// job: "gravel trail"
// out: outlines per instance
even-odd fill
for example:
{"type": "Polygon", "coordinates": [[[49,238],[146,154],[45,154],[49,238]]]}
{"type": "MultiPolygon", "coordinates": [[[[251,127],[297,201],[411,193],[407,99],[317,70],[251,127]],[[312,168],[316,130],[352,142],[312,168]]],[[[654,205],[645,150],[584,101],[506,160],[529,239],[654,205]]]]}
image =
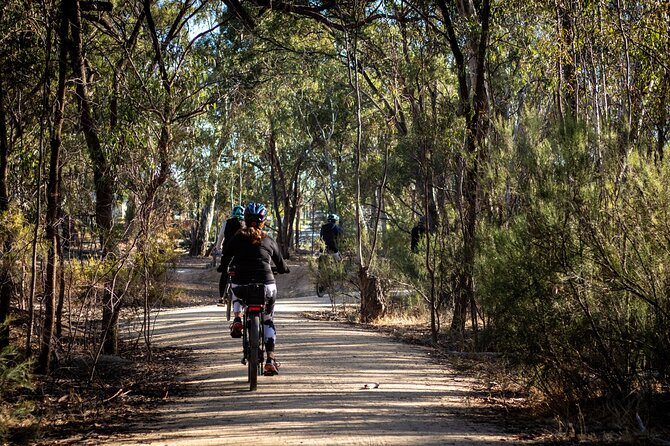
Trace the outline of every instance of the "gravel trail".
{"type": "Polygon", "coordinates": [[[196,361],[190,373],[183,378],[189,388],[188,396],[175,398],[175,403],[160,407],[156,423],[133,426],[129,433],[112,437],[99,444],[194,446],[239,444],[272,445],[471,445],[520,444],[520,436],[501,432],[500,428],[466,416],[476,400],[472,380],[462,377],[431,359],[429,349],[396,342],[378,333],[334,322],[309,320],[301,316],[303,312],[330,308],[327,300],[312,296],[282,297],[282,282],[276,309],[277,355],[282,365],[278,376],[259,377],[258,390],[250,393],[246,379],[246,367],[241,364],[241,340],[230,338],[224,310],[214,305],[183,308],[161,312],[157,320],[153,345],[188,347],[194,349],[196,361]]]}

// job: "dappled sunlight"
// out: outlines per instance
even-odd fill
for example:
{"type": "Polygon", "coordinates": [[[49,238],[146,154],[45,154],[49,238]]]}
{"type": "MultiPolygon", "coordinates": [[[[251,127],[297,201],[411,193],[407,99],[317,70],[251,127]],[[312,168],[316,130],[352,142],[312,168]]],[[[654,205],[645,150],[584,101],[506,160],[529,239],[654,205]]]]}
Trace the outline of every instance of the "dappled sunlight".
{"type": "MultiPolygon", "coordinates": [[[[241,340],[230,338],[224,309],[213,305],[159,312],[154,329],[154,343],[193,348],[201,359],[183,380],[189,395],[162,409],[162,422],[152,427],[146,426],[142,435],[145,441],[184,445],[230,444],[248,440],[249,420],[262,420],[253,426],[256,444],[376,444],[399,445],[468,444],[497,444],[503,436],[478,426],[474,428],[457,415],[477,394],[465,378],[458,381],[451,378],[452,372],[432,358],[428,348],[398,343],[377,332],[334,322],[307,320],[299,316],[307,309],[330,309],[330,303],[314,296],[282,300],[276,307],[277,357],[281,363],[280,374],[272,377],[260,377],[257,392],[248,392],[247,367],[240,363],[242,352],[241,340]],[[468,440],[469,432],[477,433],[468,440]]],[[[116,438],[119,444],[133,444],[133,438],[116,438]]]]}

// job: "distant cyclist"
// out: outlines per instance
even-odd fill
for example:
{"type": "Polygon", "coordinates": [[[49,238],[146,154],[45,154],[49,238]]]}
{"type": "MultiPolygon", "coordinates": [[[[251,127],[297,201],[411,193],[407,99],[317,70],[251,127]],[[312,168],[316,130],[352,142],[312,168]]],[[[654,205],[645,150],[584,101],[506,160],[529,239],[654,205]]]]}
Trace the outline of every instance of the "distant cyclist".
{"type": "Polygon", "coordinates": [[[265,307],[263,317],[265,346],[267,354],[267,358],[264,368],[264,374],[269,376],[278,374],[278,364],[275,359],[275,351],[276,335],[273,320],[273,314],[277,291],[275,280],[272,270],[272,262],[276,265],[278,273],[289,273],[289,269],[282,257],[279,247],[273,238],[263,229],[267,218],[267,209],[262,203],[249,203],[244,212],[245,227],[236,234],[224,250],[219,271],[225,273],[229,265],[235,269],[235,275],[231,279],[232,284],[234,321],[231,327],[231,337],[238,338],[242,336],[243,325],[241,320],[242,304],[235,295],[235,290],[237,286],[253,283],[261,283],[265,285],[265,307]]]}
{"type": "Polygon", "coordinates": [[[416,225],[412,228],[411,233],[411,250],[414,252],[418,252],[419,243],[421,238],[422,238],[426,231],[426,218],[422,216],[418,221],[416,225]]]}
{"type": "MultiPolygon", "coordinates": [[[[231,217],[225,221],[218,235],[217,240],[214,246],[214,255],[222,255],[227,246],[238,231],[243,228],[244,208],[240,204],[233,207],[231,217]]],[[[220,278],[219,287],[219,292],[220,296],[219,301],[220,305],[224,303],[224,295],[228,277],[227,271],[223,271],[220,278]]]]}
{"type": "Polygon", "coordinates": [[[339,258],[339,240],[344,231],[339,224],[339,215],[332,213],[327,215],[327,223],[321,226],[320,233],[320,238],[324,241],[326,248],[326,252],[335,255],[339,258]]]}

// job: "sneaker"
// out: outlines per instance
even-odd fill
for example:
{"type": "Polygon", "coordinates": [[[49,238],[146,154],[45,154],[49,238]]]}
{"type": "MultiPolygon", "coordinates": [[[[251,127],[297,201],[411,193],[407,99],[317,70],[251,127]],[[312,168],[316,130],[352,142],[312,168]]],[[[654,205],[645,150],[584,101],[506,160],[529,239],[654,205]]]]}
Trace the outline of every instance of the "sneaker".
{"type": "Polygon", "coordinates": [[[230,331],[231,337],[236,338],[241,338],[242,336],[243,325],[241,321],[235,321],[231,324],[230,329],[230,331]]]}
{"type": "Polygon", "coordinates": [[[217,306],[225,306],[225,300],[222,296],[217,302],[217,306]]]}
{"type": "Polygon", "coordinates": [[[278,374],[278,368],[279,366],[277,362],[273,360],[269,360],[271,361],[265,363],[264,368],[264,376],[273,376],[278,374]]]}

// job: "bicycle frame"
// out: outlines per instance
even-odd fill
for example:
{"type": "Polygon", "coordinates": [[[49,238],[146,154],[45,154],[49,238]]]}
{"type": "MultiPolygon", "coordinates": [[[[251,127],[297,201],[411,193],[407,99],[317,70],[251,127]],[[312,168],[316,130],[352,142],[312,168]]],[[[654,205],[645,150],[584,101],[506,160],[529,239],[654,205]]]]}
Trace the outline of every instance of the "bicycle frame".
{"type": "MultiPolygon", "coordinates": [[[[241,285],[234,288],[234,293],[238,300],[244,305],[242,322],[243,326],[242,340],[243,346],[243,353],[242,364],[248,365],[248,380],[251,391],[256,391],[258,376],[263,374],[263,369],[265,354],[265,333],[264,314],[267,301],[266,290],[266,285],[263,283],[250,283],[246,285],[241,285]]],[[[275,267],[271,271],[276,274],[275,267]]]]}
{"type": "Polygon", "coordinates": [[[235,275],[235,270],[229,268],[228,273],[228,280],[225,287],[223,295],[223,300],[224,298],[223,304],[217,304],[220,306],[226,306],[226,320],[230,321],[231,316],[232,298],[232,294],[231,285],[232,279],[235,275]]]}
{"type": "Polygon", "coordinates": [[[258,303],[259,299],[258,296],[249,302],[244,298],[238,297],[245,306],[243,314],[243,334],[242,338],[243,348],[243,357],[240,363],[248,365],[248,380],[251,392],[257,390],[257,382],[258,376],[263,374],[263,362],[265,350],[263,316],[265,305],[265,298],[263,294],[263,303],[258,303]]]}

